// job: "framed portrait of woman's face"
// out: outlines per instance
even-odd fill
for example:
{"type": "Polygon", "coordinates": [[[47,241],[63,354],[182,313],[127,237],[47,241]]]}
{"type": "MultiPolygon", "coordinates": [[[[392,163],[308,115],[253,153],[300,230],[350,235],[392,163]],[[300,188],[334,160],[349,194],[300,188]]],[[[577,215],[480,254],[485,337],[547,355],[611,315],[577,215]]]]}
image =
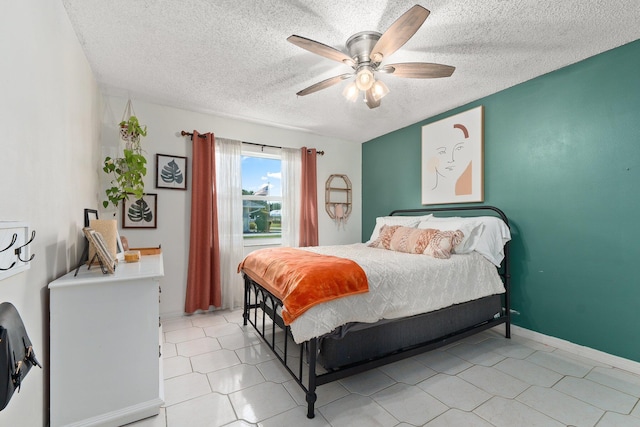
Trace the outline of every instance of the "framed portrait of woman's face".
{"type": "Polygon", "coordinates": [[[422,205],[466,203],[479,202],[484,201],[483,182],[483,105],[455,115],[426,125],[422,127],[422,205]]]}

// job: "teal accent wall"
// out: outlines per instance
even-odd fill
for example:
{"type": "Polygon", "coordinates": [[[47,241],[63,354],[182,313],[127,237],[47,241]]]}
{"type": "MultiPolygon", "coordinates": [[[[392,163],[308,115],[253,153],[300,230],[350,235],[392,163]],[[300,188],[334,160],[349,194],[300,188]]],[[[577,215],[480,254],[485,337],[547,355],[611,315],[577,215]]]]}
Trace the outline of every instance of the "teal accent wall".
{"type": "Polygon", "coordinates": [[[364,143],[362,148],[363,176],[363,242],[368,239],[377,217],[396,209],[421,207],[421,126],[480,105],[484,106],[485,203],[503,209],[510,219],[512,228],[512,307],[521,313],[513,316],[514,325],[640,362],[640,125],[640,44],[639,40],[526,82],[458,108],[364,143]]]}

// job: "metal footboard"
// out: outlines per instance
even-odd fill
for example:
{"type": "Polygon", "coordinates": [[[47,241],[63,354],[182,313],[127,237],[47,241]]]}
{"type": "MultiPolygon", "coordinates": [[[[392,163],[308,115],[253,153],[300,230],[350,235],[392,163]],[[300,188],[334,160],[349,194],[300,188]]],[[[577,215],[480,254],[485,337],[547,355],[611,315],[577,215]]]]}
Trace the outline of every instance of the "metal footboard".
{"type": "Polygon", "coordinates": [[[313,418],[315,402],[317,398],[316,391],[317,384],[316,373],[317,338],[315,338],[302,344],[295,344],[289,326],[285,325],[280,314],[283,304],[279,299],[245,275],[244,280],[245,284],[244,305],[244,325],[251,324],[276,357],[304,391],[308,408],[307,414],[308,418],[313,418]]]}
{"type": "Polygon", "coordinates": [[[326,370],[317,364],[317,357],[319,349],[319,338],[314,338],[301,344],[295,344],[289,327],[285,325],[279,313],[282,308],[282,302],[277,298],[245,275],[244,325],[251,324],[263,340],[302,389],[306,397],[308,418],[314,418],[316,397],[316,390],[318,386],[429,351],[504,323],[506,327],[505,335],[509,339],[509,318],[504,314],[491,320],[462,329],[426,342],[396,350],[390,353],[330,370],[326,370]]]}

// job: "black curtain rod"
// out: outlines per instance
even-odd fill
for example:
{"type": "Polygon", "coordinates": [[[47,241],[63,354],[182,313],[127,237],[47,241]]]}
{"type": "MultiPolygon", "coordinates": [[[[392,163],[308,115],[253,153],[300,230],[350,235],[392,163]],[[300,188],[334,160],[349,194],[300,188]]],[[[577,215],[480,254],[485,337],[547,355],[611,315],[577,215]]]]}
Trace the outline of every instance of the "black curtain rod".
{"type": "MultiPolygon", "coordinates": [[[[243,144],[245,144],[262,147],[262,148],[266,147],[278,149],[282,149],[284,147],[278,146],[274,146],[265,144],[261,144],[249,142],[242,141],[243,144]]],[[[317,155],[324,155],[324,151],[316,151],[317,155]]],[[[309,152],[312,150],[306,150],[309,152]]]]}
{"type": "MultiPolygon", "coordinates": [[[[261,144],[249,142],[242,141],[243,144],[258,146],[263,148],[266,147],[278,149],[282,149],[284,147],[278,146],[274,146],[265,144],[261,144]]],[[[187,132],[183,130],[181,133],[182,136],[188,136],[193,137],[193,133],[187,132]]],[[[324,155],[324,151],[316,151],[317,155],[321,155],[322,156],[324,155]]],[[[202,134],[197,135],[202,138],[206,137],[202,134]]],[[[312,150],[306,150],[309,152],[312,150]]]]}
{"type": "MultiPolygon", "coordinates": [[[[193,137],[193,133],[182,130],[181,133],[182,136],[190,136],[191,138],[193,137]]],[[[202,138],[206,138],[207,137],[203,134],[199,134],[198,136],[202,138]]]]}

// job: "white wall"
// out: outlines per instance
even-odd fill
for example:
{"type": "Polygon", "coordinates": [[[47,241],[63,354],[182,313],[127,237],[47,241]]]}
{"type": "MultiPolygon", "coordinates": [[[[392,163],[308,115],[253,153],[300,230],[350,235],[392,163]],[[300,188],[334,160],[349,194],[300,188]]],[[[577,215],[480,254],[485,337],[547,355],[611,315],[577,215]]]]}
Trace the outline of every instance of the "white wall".
{"type": "Polygon", "coordinates": [[[33,368],[9,404],[0,414],[0,426],[42,426],[48,423],[48,283],[74,267],[82,251],[83,208],[96,205],[99,183],[95,165],[99,156],[99,141],[101,98],[94,78],[60,1],[40,0],[1,1],[0,4],[0,138],[0,220],[25,220],[37,234],[30,253],[36,254],[29,270],[0,281],[0,302],[12,302],[20,313],[44,369],[33,368]]]}
{"type": "MultiPolygon", "coordinates": [[[[325,151],[325,155],[318,158],[319,238],[321,245],[354,243],[361,241],[361,145],[353,142],[324,137],[303,132],[252,123],[158,105],[132,97],[133,106],[140,121],[148,126],[148,136],[143,139],[143,149],[147,151],[148,171],[145,181],[145,192],[158,194],[158,206],[157,229],[120,229],[120,234],[126,236],[131,247],[162,246],[165,264],[165,277],[162,282],[162,300],[160,308],[163,318],[183,314],[186,287],[190,207],[190,192],[155,188],[155,153],[188,156],[189,188],[191,183],[191,164],[192,154],[190,138],[179,136],[180,130],[206,132],[213,132],[216,136],[256,143],[295,148],[306,146],[325,151]],[[325,180],[333,173],[348,174],[353,186],[353,211],[345,227],[338,229],[326,213],[324,208],[325,180]]],[[[119,144],[116,125],[122,118],[127,98],[108,94],[103,119],[103,155],[116,154],[119,144]]],[[[100,213],[100,218],[109,218],[113,211],[100,213]]],[[[117,212],[117,217],[121,222],[121,212],[117,212]]]]}

